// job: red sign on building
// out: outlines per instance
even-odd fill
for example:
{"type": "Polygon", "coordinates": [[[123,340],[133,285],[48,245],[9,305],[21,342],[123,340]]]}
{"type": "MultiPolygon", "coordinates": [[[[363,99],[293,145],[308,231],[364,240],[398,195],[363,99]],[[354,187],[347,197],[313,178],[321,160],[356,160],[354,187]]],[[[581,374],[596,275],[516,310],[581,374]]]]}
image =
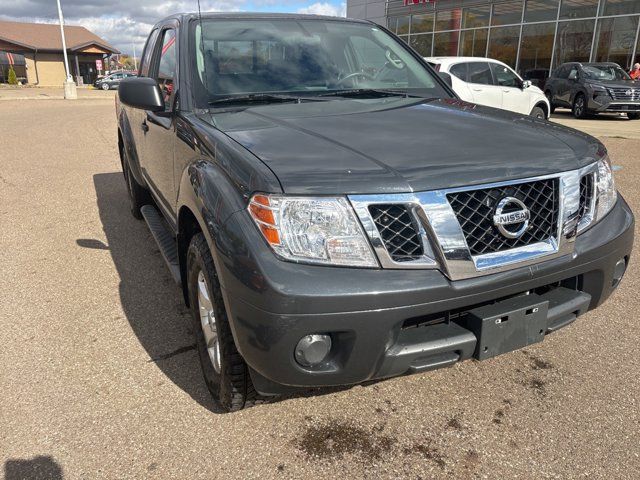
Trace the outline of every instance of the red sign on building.
{"type": "Polygon", "coordinates": [[[404,6],[416,5],[421,4],[432,3],[432,1],[435,3],[436,0],[407,0],[403,0],[404,6]]]}

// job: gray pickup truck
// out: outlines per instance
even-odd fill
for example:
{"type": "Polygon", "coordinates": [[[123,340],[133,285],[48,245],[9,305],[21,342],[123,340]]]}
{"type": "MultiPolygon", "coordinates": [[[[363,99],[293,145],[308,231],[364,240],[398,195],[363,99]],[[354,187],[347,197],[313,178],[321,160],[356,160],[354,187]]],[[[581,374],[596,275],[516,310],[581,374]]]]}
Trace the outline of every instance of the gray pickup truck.
{"type": "Polygon", "coordinates": [[[633,243],[634,216],[614,185],[611,164],[604,146],[592,137],[546,121],[463,102],[452,91],[445,75],[439,75],[415,52],[384,28],[369,22],[301,15],[232,14],[185,14],[164,19],[153,28],[143,53],[139,76],[121,81],[116,105],[119,150],[134,217],[145,219],[191,311],[204,378],[215,400],[227,412],[244,408],[268,397],[310,387],[347,385],[444,367],[466,359],[485,359],[537,342],[604,302],[619,284],[627,267],[633,243]]]}

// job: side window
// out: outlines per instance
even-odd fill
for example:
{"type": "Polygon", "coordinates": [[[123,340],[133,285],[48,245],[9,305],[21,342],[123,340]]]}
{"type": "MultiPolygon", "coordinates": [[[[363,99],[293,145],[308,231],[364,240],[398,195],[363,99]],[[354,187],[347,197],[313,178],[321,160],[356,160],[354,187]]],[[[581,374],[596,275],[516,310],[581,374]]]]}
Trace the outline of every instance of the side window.
{"type": "Polygon", "coordinates": [[[577,80],[578,78],[578,70],[577,66],[572,66],[569,73],[568,78],[571,80],[577,80]]]}
{"type": "Polygon", "coordinates": [[[467,64],[465,63],[454,64],[450,69],[450,73],[460,79],[460,80],[467,81],[467,64]]]}
{"type": "Polygon", "coordinates": [[[143,51],[142,59],[140,63],[139,70],[139,75],[145,77],[149,76],[149,72],[150,64],[151,59],[158,34],[158,29],[152,31],[148,38],[143,51]]]}
{"type": "Polygon", "coordinates": [[[569,71],[569,67],[565,65],[558,68],[555,75],[556,77],[561,79],[565,79],[568,77],[569,71]]]}
{"type": "Polygon", "coordinates": [[[493,80],[490,68],[489,63],[485,62],[472,62],[468,64],[468,80],[470,83],[490,85],[493,85],[493,80]]]}
{"type": "Polygon", "coordinates": [[[515,73],[508,68],[502,65],[493,63],[492,62],[491,67],[497,84],[501,86],[510,87],[516,87],[520,86],[520,80],[515,73]]]}
{"type": "Polygon", "coordinates": [[[161,90],[165,104],[165,110],[169,110],[171,105],[171,100],[174,90],[174,83],[176,68],[176,48],[175,44],[176,38],[174,29],[168,29],[163,32],[162,39],[162,48],[160,52],[160,58],[158,64],[158,70],[155,77],[161,90]]]}

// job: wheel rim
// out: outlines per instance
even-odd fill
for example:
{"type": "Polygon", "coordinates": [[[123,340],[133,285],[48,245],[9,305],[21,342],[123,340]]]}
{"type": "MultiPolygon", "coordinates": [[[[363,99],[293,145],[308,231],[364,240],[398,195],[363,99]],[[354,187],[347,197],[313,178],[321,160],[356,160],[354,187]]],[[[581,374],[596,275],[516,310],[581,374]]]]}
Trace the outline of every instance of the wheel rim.
{"type": "Polygon", "coordinates": [[[536,114],[536,118],[540,119],[544,119],[544,113],[539,111],[536,114]]]}
{"type": "Polygon", "coordinates": [[[221,370],[220,361],[220,347],[217,332],[217,328],[214,310],[207,287],[203,271],[199,271],[197,280],[199,312],[201,324],[201,328],[203,333],[208,354],[214,370],[219,374],[221,370]]]}
{"type": "Polygon", "coordinates": [[[582,97],[580,97],[576,100],[576,104],[575,109],[576,115],[580,116],[582,115],[584,99],[583,101],[582,97]]]}

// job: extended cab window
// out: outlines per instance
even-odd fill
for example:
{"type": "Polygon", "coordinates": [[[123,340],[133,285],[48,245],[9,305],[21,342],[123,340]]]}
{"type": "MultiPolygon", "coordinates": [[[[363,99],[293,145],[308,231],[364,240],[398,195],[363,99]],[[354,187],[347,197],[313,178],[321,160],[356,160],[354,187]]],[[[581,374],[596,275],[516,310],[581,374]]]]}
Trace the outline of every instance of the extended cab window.
{"type": "Polygon", "coordinates": [[[497,85],[508,87],[520,87],[521,82],[517,75],[507,67],[499,64],[492,63],[491,66],[497,85]]]}
{"type": "Polygon", "coordinates": [[[573,80],[577,80],[578,78],[578,67],[576,66],[572,66],[570,70],[568,75],[568,79],[573,80]]]}
{"type": "Polygon", "coordinates": [[[165,104],[165,110],[170,109],[170,101],[173,93],[176,65],[175,29],[168,29],[163,32],[162,46],[156,79],[161,90],[165,104]]]}
{"type": "Polygon", "coordinates": [[[470,83],[490,85],[493,85],[493,80],[491,72],[489,63],[485,62],[470,62],[468,65],[468,80],[470,83]]]}
{"type": "Polygon", "coordinates": [[[317,95],[329,92],[369,89],[402,91],[420,96],[437,97],[449,97],[443,85],[407,49],[403,44],[374,25],[331,21],[291,19],[248,19],[228,20],[204,19],[192,25],[192,38],[195,45],[195,85],[201,89],[197,94],[197,101],[213,102],[234,95],[251,95],[267,93],[317,95]]]}

